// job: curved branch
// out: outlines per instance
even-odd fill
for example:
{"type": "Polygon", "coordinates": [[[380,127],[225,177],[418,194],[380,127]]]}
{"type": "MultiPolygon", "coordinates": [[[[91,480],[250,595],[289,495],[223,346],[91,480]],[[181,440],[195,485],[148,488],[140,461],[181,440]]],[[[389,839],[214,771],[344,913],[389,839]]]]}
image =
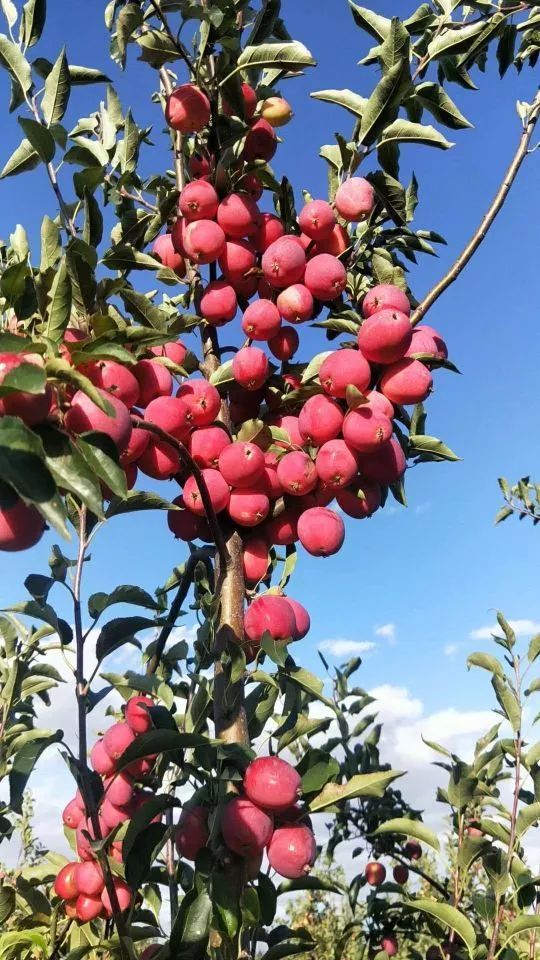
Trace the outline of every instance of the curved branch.
{"type": "Polygon", "coordinates": [[[174,448],[178,453],[182,464],[196,480],[205,510],[207,520],[215,542],[218,553],[222,562],[226,566],[229,560],[229,555],[223,534],[215,513],[209,493],[200,468],[192,458],[184,444],[155,424],[148,422],[137,416],[131,416],[131,422],[137,428],[145,430],[151,433],[174,448]]]}
{"type": "Polygon", "coordinates": [[[483,241],[503,206],[523,162],[528,153],[531,140],[534,130],[540,116],[540,89],[536,95],[531,105],[526,123],[523,129],[517,149],[500,186],[487,212],[467,245],[452,266],[439,282],[433,287],[420,304],[412,316],[411,321],[413,326],[417,325],[437,300],[458,277],[467,265],[483,241]]]}
{"type": "Polygon", "coordinates": [[[195,68],[184,45],[181,42],[177,36],[176,38],[170,27],[166,17],[160,8],[159,4],[154,0],[149,0],[155,14],[160,21],[168,38],[178,51],[180,57],[185,63],[190,71],[191,74],[195,75],[195,68]]]}

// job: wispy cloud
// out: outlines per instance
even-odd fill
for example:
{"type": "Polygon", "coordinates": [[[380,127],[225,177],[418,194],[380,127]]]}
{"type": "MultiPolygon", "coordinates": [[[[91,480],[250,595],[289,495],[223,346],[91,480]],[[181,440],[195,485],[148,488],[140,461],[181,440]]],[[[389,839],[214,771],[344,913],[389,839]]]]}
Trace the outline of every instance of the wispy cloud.
{"type": "Polygon", "coordinates": [[[453,657],[457,653],[460,648],[461,644],[457,643],[449,643],[444,646],[443,651],[445,656],[449,657],[453,657]]]}
{"type": "Polygon", "coordinates": [[[337,638],[323,641],[320,646],[321,651],[326,652],[336,657],[352,655],[357,655],[371,651],[377,646],[372,642],[365,642],[343,639],[345,638],[337,638]]]}
{"type": "MultiPolygon", "coordinates": [[[[530,619],[508,620],[510,626],[518,637],[528,636],[540,632],[540,622],[530,619]]],[[[501,629],[497,623],[483,626],[472,630],[469,635],[472,640],[489,640],[492,634],[501,634],[501,629]]]]}
{"type": "Polygon", "coordinates": [[[374,632],[376,636],[389,640],[390,642],[395,641],[396,637],[396,625],[393,623],[388,623],[379,626],[375,628],[374,632]]]}

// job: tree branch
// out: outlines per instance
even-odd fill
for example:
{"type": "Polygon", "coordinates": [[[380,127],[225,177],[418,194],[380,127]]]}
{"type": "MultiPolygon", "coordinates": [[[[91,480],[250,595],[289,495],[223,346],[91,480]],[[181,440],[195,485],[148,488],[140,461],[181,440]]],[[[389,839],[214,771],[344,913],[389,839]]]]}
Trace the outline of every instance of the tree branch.
{"type": "Polygon", "coordinates": [[[540,116],[540,89],[536,95],[531,105],[526,123],[523,129],[517,149],[500,186],[488,210],[474,234],[455,262],[445,275],[432,289],[426,296],[412,315],[411,322],[413,326],[417,325],[437,300],[459,276],[480,246],[503,206],[523,162],[528,153],[529,147],[534,130],[540,116]]]}
{"type": "Polygon", "coordinates": [[[134,426],[141,429],[146,430],[170,445],[178,452],[181,462],[195,478],[205,510],[208,523],[213,536],[220,559],[226,565],[229,559],[225,540],[214,510],[208,490],[200,469],[192,458],[184,444],[159,427],[136,416],[132,416],[131,419],[134,426]]]}
{"type": "MultiPolygon", "coordinates": [[[[173,143],[175,174],[178,193],[180,194],[185,184],[185,177],[182,134],[178,131],[171,130],[171,136],[173,143]]],[[[162,85],[166,95],[169,97],[173,89],[169,75],[165,67],[162,67],[159,72],[162,85]]]]}
{"type": "Polygon", "coordinates": [[[157,0],[150,0],[150,3],[157,17],[160,21],[163,27],[165,32],[169,39],[177,49],[180,56],[187,66],[191,74],[195,76],[195,69],[193,64],[185,47],[179,39],[173,32],[170,27],[166,17],[158,4],[157,0]]]}

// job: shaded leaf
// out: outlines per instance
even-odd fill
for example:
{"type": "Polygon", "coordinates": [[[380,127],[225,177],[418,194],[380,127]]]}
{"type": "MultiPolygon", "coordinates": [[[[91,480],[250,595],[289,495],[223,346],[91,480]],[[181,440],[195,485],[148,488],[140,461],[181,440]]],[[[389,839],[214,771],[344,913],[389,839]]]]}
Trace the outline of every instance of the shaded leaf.
{"type": "Polygon", "coordinates": [[[408,818],[398,818],[383,822],[374,832],[375,836],[383,834],[392,834],[403,835],[415,839],[428,845],[438,853],[440,850],[440,845],[436,834],[422,823],[422,822],[408,818]]]}
{"type": "Polygon", "coordinates": [[[326,785],[318,796],[312,799],[309,804],[309,812],[316,812],[344,801],[360,797],[383,797],[386,789],[394,780],[403,775],[400,771],[379,771],[374,773],[354,775],[347,783],[341,784],[331,783],[326,785]]]}

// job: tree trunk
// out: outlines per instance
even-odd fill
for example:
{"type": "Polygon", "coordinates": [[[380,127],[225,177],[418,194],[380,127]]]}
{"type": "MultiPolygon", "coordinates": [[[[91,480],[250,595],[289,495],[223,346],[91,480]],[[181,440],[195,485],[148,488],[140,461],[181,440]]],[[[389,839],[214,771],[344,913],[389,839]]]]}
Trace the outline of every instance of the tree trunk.
{"type": "Polygon", "coordinates": [[[220,615],[215,646],[214,701],[214,719],[216,736],[226,743],[234,743],[249,744],[249,737],[244,702],[244,683],[242,679],[233,684],[229,681],[220,661],[221,654],[226,651],[228,643],[242,643],[244,636],[243,626],[244,586],[242,551],[242,542],[239,534],[233,530],[227,537],[226,542],[229,558],[224,571],[218,570],[216,580],[220,594],[220,615]]]}

